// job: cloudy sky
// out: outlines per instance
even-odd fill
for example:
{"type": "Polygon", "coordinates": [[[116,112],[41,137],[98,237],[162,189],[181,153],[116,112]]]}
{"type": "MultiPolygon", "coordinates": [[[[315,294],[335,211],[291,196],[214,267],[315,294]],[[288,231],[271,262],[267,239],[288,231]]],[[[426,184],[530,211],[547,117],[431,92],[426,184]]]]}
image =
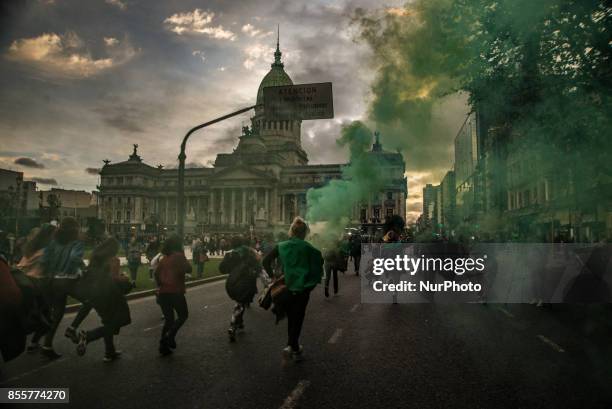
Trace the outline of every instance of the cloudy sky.
{"type": "MultiPolygon", "coordinates": [[[[186,131],[192,126],[254,103],[259,82],[269,69],[276,40],[276,25],[280,24],[280,43],[286,70],[295,83],[332,81],[334,88],[335,120],[304,121],[302,141],[312,163],[337,163],[347,160],[347,153],[335,145],[341,123],[356,119],[364,119],[367,111],[370,84],[376,73],[367,45],[355,41],[356,27],[350,23],[355,8],[387,9],[399,6],[399,1],[378,2],[370,0],[344,1],[293,1],[271,0],[237,1],[65,0],[2,1],[0,28],[0,167],[23,171],[26,177],[38,181],[41,190],[56,185],[67,188],[93,190],[98,180],[96,172],[103,160],[122,161],[131,153],[133,143],[138,143],[140,156],[151,165],[175,166],[180,142],[186,131]]],[[[208,165],[218,152],[229,152],[236,145],[240,127],[249,123],[246,114],[210,128],[191,138],[188,149],[188,163],[208,165]]],[[[455,100],[440,112],[441,132],[448,134],[449,155],[431,171],[411,172],[408,162],[409,208],[417,216],[422,183],[439,180],[441,168],[453,166],[450,142],[461,124],[466,108],[455,100]]]]}

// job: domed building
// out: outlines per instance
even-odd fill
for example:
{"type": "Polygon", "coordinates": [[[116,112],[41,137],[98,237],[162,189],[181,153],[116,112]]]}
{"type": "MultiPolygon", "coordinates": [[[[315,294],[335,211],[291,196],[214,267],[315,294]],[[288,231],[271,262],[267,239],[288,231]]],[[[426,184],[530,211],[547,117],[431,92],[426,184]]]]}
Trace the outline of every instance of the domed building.
{"type": "MultiPolygon", "coordinates": [[[[301,120],[270,121],[265,118],[263,107],[263,88],[271,86],[292,85],[293,81],[285,70],[278,41],[270,71],[263,78],[259,86],[256,99],[258,105],[250,125],[244,127],[233,152],[218,154],[212,167],[188,168],[185,172],[185,209],[193,223],[185,226],[185,233],[230,233],[248,230],[265,231],[285,230],[295,216],[306,214],[306,193],[308,189],[323,186],[331,180],[342,178],[342,164],[308,165],[308,156],[301,144],[301,120]]],[[[100,198],[100,217],[106,221],[108,232],[115,234],[129,234],[137,230],[150,234],[173,231],[176,225],[176,198],[178,170],[146,165],[137,153],[136,146],[128,161],[105,164],[101,171],[100,198]]],[[[405,165],[401,154],[383,150],[377,136],[371,154],[384,159],[378,162],[391,176],[392,183],[381,192],[373,194],[369,202],[356,206],[349,218],[357,225],[377,225],[388,215],[399,214],[405,218],[406,181],[404,177],[405,165]]]]}

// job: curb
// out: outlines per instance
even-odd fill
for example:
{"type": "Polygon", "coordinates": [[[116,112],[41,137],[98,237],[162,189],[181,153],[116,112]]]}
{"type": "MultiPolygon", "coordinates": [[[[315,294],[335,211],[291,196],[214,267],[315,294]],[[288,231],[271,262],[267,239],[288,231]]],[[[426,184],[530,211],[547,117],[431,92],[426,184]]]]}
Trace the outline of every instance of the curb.
{"type": "MultiPolygon", "coordinates": [[[[185,287],[189,288],[204,284],[223,280],[227,278],[227,275],[220,274],[216,276],[195,280],[189,281],[185,283],[185,287]]],[[[128,300],[138,299],[150,296],[155,295],[157,289],[150,289],[136,292],[132,292],[126,295],[126,299],[128,300]]],[[[65,313],[75,312],[80,308],[81,304],[80,303],[70,304],[71,305],[66,306],[65,313]]]]}

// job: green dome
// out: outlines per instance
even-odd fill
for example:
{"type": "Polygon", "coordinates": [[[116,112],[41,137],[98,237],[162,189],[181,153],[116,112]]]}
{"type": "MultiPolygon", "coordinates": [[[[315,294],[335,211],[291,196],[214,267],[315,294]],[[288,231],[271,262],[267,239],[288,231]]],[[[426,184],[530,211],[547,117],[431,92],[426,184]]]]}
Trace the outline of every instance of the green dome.
{"type": "Polygon", "coordinates": [[[258,89],[257,98],[257,104],[263,104],[263,90],[265,87],[286,85],[293,85],[292,80],[284,70],[284,65],[281,61],[281,54],[277,40],[277,46],[276,50],[274,54],[275,60],[271,65],[271,70],[266,74],[262,80],[258,89]]]}

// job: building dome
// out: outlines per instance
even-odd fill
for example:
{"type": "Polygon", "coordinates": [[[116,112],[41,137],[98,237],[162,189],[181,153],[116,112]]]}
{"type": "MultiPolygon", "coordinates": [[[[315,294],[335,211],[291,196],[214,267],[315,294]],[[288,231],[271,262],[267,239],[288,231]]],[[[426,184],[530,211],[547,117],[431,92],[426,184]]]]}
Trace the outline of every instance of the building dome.
{"type": "Polygon", "coordinates": [[[281,56],[282,54],[279,48],[279,42],[277,37],[277,46],[276,50],[274,54],[275,60],[271,65],[271,70],[266,74],[262,80],[258,89],[257,98],[257,104],[263,104],[263,90],[265,87],[276,86],[289,85],[293,85],[292,81],[288,74],[284,70],[284,65],[281,61],[281,56]]]}

